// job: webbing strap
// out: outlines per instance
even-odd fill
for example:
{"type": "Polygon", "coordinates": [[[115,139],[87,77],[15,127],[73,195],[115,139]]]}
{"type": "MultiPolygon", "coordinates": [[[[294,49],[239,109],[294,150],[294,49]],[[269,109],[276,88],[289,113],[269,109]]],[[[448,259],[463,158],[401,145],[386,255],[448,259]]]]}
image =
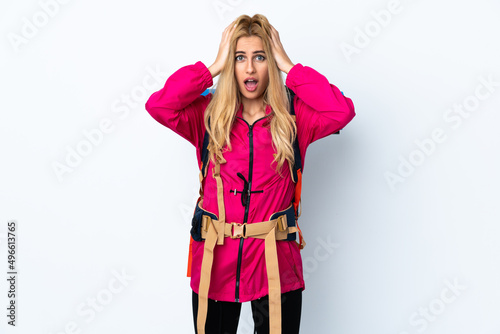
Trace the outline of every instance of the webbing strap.
{"type": "Polygon", "coordinates": [[[275,232],[276,227],[275,225],[265,238],[265,253],[266,267],[268,279],[269,312],[270,330],[270,334],[281,334],[281,293],[280,278],[278,266],[275,232]]]}
{"type": "Polygon", "coordinates": [[[213,224],[208,225],[208,233],[207,237],[205,241],[203,258],[201,268],[201,275],[199,289],[199,298],[198,307],[197,322],[198,334],[205,334],[205,326],[208,308],[208,294],[210,283],[211,274],[213,259],[213,252],[217,238],[217,233],[213,224]]]}
{"type": "MultiPolygon", "coordinates": [[[[286,214],[283,215],[271,220],[267,221],[248,224],[226,223],[224,225],[224,237],[239,238],[247,238],[249,237],[261,239],[265,239],[274,227],[278,228],[274,230],[276,240],[286,240],[289,233],[293,233],[298,232],[298,228],[295,226],[288,227],[281,224],[287,224],[286,219],[286,214]],[[238,235],[239,234],[235,226],[241,227],[239,228],[245,231],[244,234],[238,235]]],[[[201,235],[204,240],[208,237],[208,229],[210,225],[218,226],[220,221],[212,219],[210,216],[204,215],[202,218],[201,235]]]]}
{"type": "Polygon", "coordinates": [[[205,326],[208,308],[208,295],[210,284],[211,272],[213,261],[213,251],[216,243],[223,246],[224,240],[224,233],[220,233],[225,222],[225,211],[223,199],[223,187],[222,180],[220,176],[220,163],[226,163],[226,160],[222,157],[216,156],[213,171],[213,176],[216,180],[217,186],[217,195],[218,201],[219,219],[216,226],[212,220],[208,227],[208,234],[205,240],[199,287],[199,304],[197,320],[198,334],[205,334],[205,326]]]}
{"type": "MultiPolygon", "coordinates": [[[[297,227],[289,227],[283,228],[286,223],[286,214],[268,221],[249,224],[238,224],[244,226],[245,230],[243,237],[251,237],[261,239],[265,239],[265,253],[266,267],[268,279],[269,301],[270,323],[270,334],[281,334],[281,291],[279,269],[276,245],[276,240],[286,240],[288,233],[298,232],[297,227]]],[[[208,308],[208,296],[213,260],[213,252],[217,238],[217,234],[227,237],[235,237],[234,223],[224,223],[224,233],[214,227],[220,224],[220,221],[212,219],[208,216],[203,215],[202,224],[202,235],[205,239],[204,252],[201,269],[201,273],[199,291],[199,304],[197,324],[199,334],[205,334],[206,313],[208,308]]]]}
{"type": "MultiPolygon", "coordinates": [[[[225,221],[225,211],[223,193],[223,187],[222,180],[220,176],[220,163],[226,163],[226,161],[222,156],[220,162],[218,156],[216,156],[215,163],[213,170],[213,176],[216,180],[217,186],[217,191],[218,207],[219,213],[218,217],[219,219],[216,228],[218,232],[222,229],[222,225],[225,221]]],[[[224,245],[224,237],[223,233],[218,233],[218,237],[217,242],[218,245],[224,245]]]]}
{"type": "MultiPolygon", "coordinates": [[[[280,217],[264,222],[248,224],[244,224],[243,237],[252,237],[265,239],[265,252],[266,268],[268,279],[268,285],[270,324],[270,334],[281,334],[281,291],[279,270],[276,243],[276,239],[277,227],[279,232],[285,232],[285,236],[288,232],[297,231],[294,227],[287,228],[286,221],[281,215],[280,217]]],[[[227,224],[225,221],[225,215],[223,197],[222,181],[220,177],[220,164],[219,159],[216,159],[213,175],[217,182],[218,193],[219,216],[219,220],[213,220],[207,216],[203,216],[203,223],[202,234],[205,230],[206,233],[199,288],[199,296],[197,320],[197,328],[199,334],[205,334],[205,326],[208,308],[208,295],[210,284],[214,250],[215,244],[223,244],[226,233],[234,238],[234,224],[227,224]],[[221,243],[217,242],[222,239],[221,243]]],[[[221,162],[226,162],[222,157],[221,162]]]]}

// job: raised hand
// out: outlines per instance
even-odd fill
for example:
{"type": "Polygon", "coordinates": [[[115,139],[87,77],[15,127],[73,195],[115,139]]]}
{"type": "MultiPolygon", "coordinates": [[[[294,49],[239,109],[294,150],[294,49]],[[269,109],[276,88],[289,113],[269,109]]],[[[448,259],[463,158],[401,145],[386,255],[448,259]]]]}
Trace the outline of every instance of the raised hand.
{"type": "Polygon", "coordinates": [[[286,73],[290,72],[289,71],[294,65],[289,58],[286,53],[280,40],[278,31],[271,25],[271,46],[274,57],[280,70],[286,73]]]}
{"type": "Polygon", "coordinates": [[[216,76],[221,72],[223,68],[229,52],[230,41],[235,29],[236,25],[236,20],[235,20],[228,26],[227,26],[223,32],[221,41],[216,59],[214,63],[208,68],[214,78],[216,76]]]}

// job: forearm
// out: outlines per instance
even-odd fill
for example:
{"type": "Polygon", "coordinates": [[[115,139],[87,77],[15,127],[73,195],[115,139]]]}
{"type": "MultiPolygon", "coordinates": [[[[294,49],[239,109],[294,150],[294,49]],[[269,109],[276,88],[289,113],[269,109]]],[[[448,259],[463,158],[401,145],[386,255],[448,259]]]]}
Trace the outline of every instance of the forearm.
{"type": "Polygon", "coordinates": [[[314,141],[337,132],[344,127],[354,118],[355,114],[354,106],[351,100],[343,95],[341,91],[335,86],[329,83],[326,77],[311,68],[296,64],[290,71],[286,81],[287,86],[296,93],[295,110],[297,117],[297,124],[299,131],[300,142],[304,142],[306,146],[314,141]]]}
{"type": "Polygon", "coordinates": [[[167,80],[164,87],[151,95],[146,104],[146,109],[151,116],[161,124],[169,128],[198,147],[204,131],[204,111],[209,101],[210,96],[201,96],[201,93],[213,84],[211,75],[203,63],[197,62],[196,64],[183,67],[171,75],[167,80]]]}
{"type": "Polygon", "coordinates": [[[170,110],[178,111],[183,109],[193,102],[206,89],[213,85],[212,77],[202,62],[198,62],[192,65],[188,65],[181,68],[172,74],[167,80],[163,88],[152,94],[146,103],[146,110],[151,113],[155,113],[170,110]]]}
{"type": "Polygon", "coordinates": [[[349,114],[354,114],[354,110],[348,100],[336,86],[330,83],[325,76],[311,68],[298,63],[289,70],[286,81],[286,85],[295,92],[296,95],[305,103],[314,110],[320,112],[324,111],[329,112],[334,111],[349,114]]]}
{"type": "Polygon", "coordinates": [[[213,64],[207,69],[210,71],[212,78],[214,78],[221,73],[221,68],[215,64],[213,64]]]}

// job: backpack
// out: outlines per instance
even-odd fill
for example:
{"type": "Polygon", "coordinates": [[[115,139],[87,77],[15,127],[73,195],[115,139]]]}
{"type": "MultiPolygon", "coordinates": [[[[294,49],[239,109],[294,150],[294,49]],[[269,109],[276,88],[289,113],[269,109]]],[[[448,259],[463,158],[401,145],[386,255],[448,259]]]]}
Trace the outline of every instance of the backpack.
{"type": "MultiPolygon", "coordinates": [[[[295,189],[293,204],[295,215],[295,227],[296,225],[299,233],[299,239],[298,246],[301,251],[305,246],[305,242],[302,237],[302,233],[298,225],[298,219],[302,213],[299,210],[299,205],[301,200],[302,180],[302,170],[303,168],[298,139],[296,137],[293,144],[294,150],[294,160],[295,160],[291,176],[294,183],[296,184],[295,189]]],[[[202,192],[201,185],[203,180],[207,173],[209,158],[208,143],[209,145],[209,135],[206,130],[203,142],[201,152],[200,177],[200,196],[197,201],[196,208],[202,197],[202,192]]],[[[294,101],[295,93],[289,88],[285,86],[286,89],[290,107],[290,114],[295,122],[296,116],[294,106],[294,101]]],[[[191,234],[190,238],[187,277],[191,277],[192,251],[193,236],[191,234]]],[[[194,221],[196,220],[196,217],[193,218],[192,234],[195,227],[194,221]]],[[[208,89],[201,95],[206,95],[211,92],[208,89]]],[[[295,233],[291,239],[289,240],[295,240],[295,233]]],[[[339,130],[334,134],[340,134],[339,130]]],[[[195,209],[194,215],[196,215],[197,210],[195,209]]]]}

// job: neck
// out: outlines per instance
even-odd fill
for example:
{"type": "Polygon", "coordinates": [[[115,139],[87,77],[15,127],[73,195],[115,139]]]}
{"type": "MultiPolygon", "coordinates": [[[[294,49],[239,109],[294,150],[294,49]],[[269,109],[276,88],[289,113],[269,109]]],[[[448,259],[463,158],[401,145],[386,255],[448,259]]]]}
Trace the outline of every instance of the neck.
{"type": "Polygon", "coordinates": [[[263,98],[262,97],[254,99],[248,99],[244,97],[243,97],[242,101],[243,107],[243,112],[246,114],[253,116],[262,113],[266,114],[265,113],[265,106],[263,102],[263,98]]]}

